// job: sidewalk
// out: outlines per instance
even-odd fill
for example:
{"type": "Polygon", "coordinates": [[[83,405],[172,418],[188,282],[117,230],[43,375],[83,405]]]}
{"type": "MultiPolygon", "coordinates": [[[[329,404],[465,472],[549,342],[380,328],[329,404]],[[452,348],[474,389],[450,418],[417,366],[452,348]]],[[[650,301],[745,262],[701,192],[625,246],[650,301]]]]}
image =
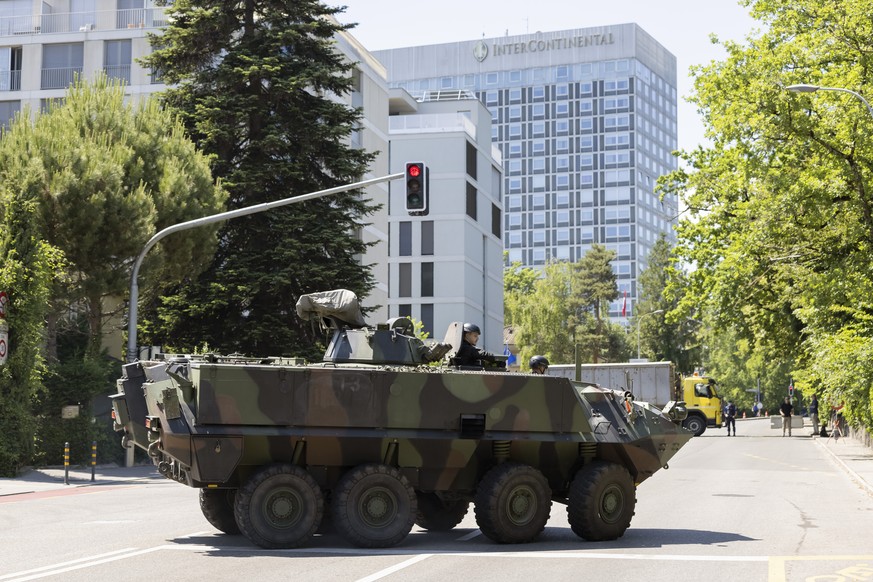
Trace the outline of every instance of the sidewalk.
{"type": "Polygon", "coordinates": [[[0,499],[18,495],[68,488],[158,482],[167,480],[158,473],[156,467],[152,465],[137,465],[133,467],[119,467],[115,464],[95,466],[93,482],[91,467],[70,466],[68,476],[68,486],[64,482],[65,471],[63,467],[51,467],[27,470],[21,475],[15,478],[0,478],[0,499]]]}

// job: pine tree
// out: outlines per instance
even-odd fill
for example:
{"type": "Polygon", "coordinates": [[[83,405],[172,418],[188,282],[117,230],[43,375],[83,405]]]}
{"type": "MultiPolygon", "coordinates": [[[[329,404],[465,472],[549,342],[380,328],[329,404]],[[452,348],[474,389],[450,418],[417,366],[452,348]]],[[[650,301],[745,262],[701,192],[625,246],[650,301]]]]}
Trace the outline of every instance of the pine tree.
{"type": "MultiPolygon", "coordinates": [[[[213,157],[213,171],[230,193],[230,209],[238,208],[312,192],[359,180],[373,155],[350,146],[349,138],[361,115],[337,99],[352,89],[352,67],[334,47],[334,37],[346,28],[331,17],[339,11],[312,0],[249,0],[243,3],[220,0],[182,0],[169,7],[172,23],[161,36],[152,37],[156,50],[145,60],[173,87],[163,95],[164,103],[178,111],[199,147],[213,157]]],[[[181,349],[194,349],[206,345],[221,352],[237,351],[254,355],[317,355],[315,332],[296,317],[295,304],[301,293],[348,287],[363,298],[373,286],[372,274],[358,259],[367,247],[357,234],[363,219],[376,208],[357,194],[344,194],[229,221],[222,229],[218,251],[210,267],[198,278],[191,278],[158,306],[153,341],[181,349]]]]}

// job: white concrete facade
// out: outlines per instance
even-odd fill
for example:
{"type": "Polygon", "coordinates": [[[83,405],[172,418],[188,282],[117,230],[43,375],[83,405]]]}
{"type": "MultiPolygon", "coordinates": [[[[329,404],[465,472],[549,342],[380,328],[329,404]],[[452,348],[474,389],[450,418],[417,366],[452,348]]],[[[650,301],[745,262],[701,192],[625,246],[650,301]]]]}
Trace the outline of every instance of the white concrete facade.
{"type": "Polygon", "coordinates": [[[425,216],[410,216],[405,209],[405,182],[392,183],[390,210],[391,232],[390,258],[390,316],[408,315],[423,322],[431,337],[442,340],[450,323],[456,321],[474,322],[483,330],[479,346],[502,354],[503,305],[502,208],[500,185],[502,171],[498,152],[492,147],[490,114],[472,94],[464,92],[426,96],[420,101],[413,100],[404,90],[392,90],[390,126],[392,172],[404,172],[406,161],[425,161],[429,172],[429,213],[425,216]]]}
{"type": "Polygon", "coordinates": [[[488,108],[493,119],[492,138],[502,153],[504,171],[503,198],[505,210],[503,239],[508,261],[536,267],[553,260],[577,261],[595,242],[617,252],[613,266],[622,296],[610,306],[610,317],[621,322],[625,292],[629,317],[638,296],[637,277],[646,266],[648,254],[662,232],[672,244],[675,240],[673,225],[678,215],[678,198],[670,195],[661,200],[654,190],[658,177],[678,167],[671,153],[677,146],[676,58],[635,23],[376,51],[372,53],[386,65],[390,87],[402,88],[414,95],[427,91],[471,90],[488,108]]]}

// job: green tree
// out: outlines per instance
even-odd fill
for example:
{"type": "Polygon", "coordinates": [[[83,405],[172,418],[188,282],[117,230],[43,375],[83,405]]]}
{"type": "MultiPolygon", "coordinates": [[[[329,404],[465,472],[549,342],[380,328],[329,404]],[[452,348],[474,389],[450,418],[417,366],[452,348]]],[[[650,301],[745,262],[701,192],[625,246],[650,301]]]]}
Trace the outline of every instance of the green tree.
{"type": "Polygon", "coordinates": [[[541,276],[537,269],[522,267],[521,262],[515,262],[508,267],[504,269],[504,323],[508,326],[513,325],[519,311],[527,302],[530,295],[534,292],[537,279],[541,276]]]}
{"type": "Polygon", "coordinates": [[[615,252],[608,250],[602,244],[594,244],[590,250],[578,261],[574,264],[571,282],[571,298],[568,305],[569,311],[569,321],[573,331],[574,340],[586,356],[596,363],[604,359],[611,361],[622,359],[625,354],[617,353],[626,343],[618,339],[619,333],[622,338],[626,335],[621,328],[610,323],[608,316],[608,304],[619,297],[616,276],[612,269],[611,263],[615,256],[615,252]]]}
{"type": "MultiPolygon", "coordinates": [[[[41,188],[41,173],[37,164],[31,164],[24,178],[18,181],[15,188],[7,178],[9,168],[0,164],[0,289],[10,298],[6,308],[6,318],[0,318],[0,323],[7,328],[9,342],[4,347],[7,356],[6,363],[0,366],[0,451],[0,475],[7,477],[15,476],[19,468],[28,463],[33,453],[33,437],[35,426],[31,405],[42,389],[41,374],[44,368],[42,349],[44,337],[43,323],[47,313],[54,274],[63,264],[61,253],[40,239],[38,194],[41,188]]],[[[5,133],[0,143],[11,138],[5,133]]],[[[30,131],[28,126],[23,133],[30,131]]]]}
{"type": "Polygon", "coordinates": [[[631,320],[631,326],[636,331],[639,327],[640,355],[655,361],[673,361],[681,373],[690,374],[701,362],[700,341],[697,332],[701,322],[693,316],[699,316],[697,310],[689,314],[677,312],[680,298],[667,292],[668,284],[672,279],[676,282],[671,288],[672,293],[681,293],[685,287],[685,273],[675,265],[666,237],[662,234],[655,243],[648,257],[648,267],[641,272],[638,280],[640,297],[631,320]]]}
{"type": "MultiPolygon", "coordinates": [[[[0,142],[0,165],[4,170],[4,185],[11,191],[27,187],[38,207],[40,231],[35,236],[63,252],[67,267],[52,292],[52,310],[48,314],[50,340],[55,338],[54,322],[73,305],[84,306],[90,327],[89,358],[99,354],[105,317],[103,300],[109,296],[123,296],[129,285],[129,266],[147,241],[158,229],[196,217],[220,211],[226,196],[213,183],[206,158],[197,152],[178,121],[152,101],[142,101],[135,105],[125,104],[124,87],[101,76],[95,83],[78,83],[70,89],[65,100],[31,122],[29,114],[22,115],[0,142]]],[[[215,230],[206,229],[182,233],[160,243],[143,267],[146,280],[161,281],[164,285],[205,264],[214,248],[215,230]]],[[[49,358],[54,359],[54,342],[50,341],[49,358]]]]}
{"type": "Polygon", "coordinates": [[[569,262],[552,262],[543,267],[541,276],[535,279],[531,290],[523,294],[517,293],[510,302],[513,313],[512,325],[516,328],[516,343],[519,348],[518,359],[519,365],[524,369],[530,357],[537,354],[544,355],[554,364],[573,362],[573,350],[567,318],[571,287],[570,283],[571,275],[569,262]]]}
{"type": "MultiPolygon", "coordinates": [[[[350,27],[339,24],[331,17],[339,11],[314,0],[295,1],[257,0],[241,3],[224,0],[181,0],[168,7],[171,25],[153,41],[156,50],[144,61],[160,72],[167,83],[175,86],[162,96],[165,103],[180,113],[198,145],[213,158],[212,169],[230,191],[230,207],[238,208],[354,182],[364,174],[374,155],[350,146],[349,138],[360,120],[360,110],[348,107],[337,99],[353,90],[353,67],[334,47],[334,37],[350,27]]],[[[316,200],[228,222],[221,231],[219,247],[211,266],[198,278],[191,277],[158,305],[152,340],[190,349],[206,342],[215,349],[265,355],[276,354],[318,355],[321,336],[295,316],[295,302],[303,293],[345,287],[364,297],[373,286],[372,272],[358,261],[367,246],[356,233],[365,217],[377,208],[357,194],[348,194],[316,200]]]]}
{"type": "MultiPolygon", "coordinates": [[[[695,68],[695,103],[703,116],[712,145],[683,153],[685,167],[663,184],[667,189],[683,193],[691,218],[680,222],[678,256],[696,268],[688,274],[687,291],[679,302],[684,309],[701,308],[707,315],[713,337],[729,335],[747,344],[764,370],[789,370],[803,393],[818,392],[823,398],[823,405],[845,403],[845,412],[850,421],[873,427],[873,359],[873,304],[870,299],[873,288],[873,190],[873,118],[859,99],[840,93],[792,94],[784,88],[801,82],[865,92],[873,83],[868,46],[873,35],[873,1],[761,0],[747,2],[754,16],[769,27],[744,45],[726,42],[727,59],[695,68]]],[[[729,356],[719,361],[731,366],[729,356]]]]}

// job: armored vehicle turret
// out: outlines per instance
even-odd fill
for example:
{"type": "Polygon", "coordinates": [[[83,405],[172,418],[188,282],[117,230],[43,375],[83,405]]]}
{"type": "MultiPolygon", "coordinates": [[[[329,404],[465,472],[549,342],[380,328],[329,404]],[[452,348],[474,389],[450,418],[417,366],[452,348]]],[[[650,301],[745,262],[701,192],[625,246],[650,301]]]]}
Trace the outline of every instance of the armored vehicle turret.
{"type": "Polygon", "coordinates": [[[366,326],[354,294],[341,290],[304,296],[297,304],[300,317],[327,325],[332,335],[323,362],[307,364],[294,359],[203,356],[172,356],[125,365],[113,403],[117,429],[124,433],[124,442],[144,448],[164,476],[200,490],[200,504],[206,520],[225,533],[239,533],[266,549],[307,545],[327,515],[347,542],[362,547],[388,547],[402,542],[415,523],[428,530],[448,530],[459,524],[473,503],[476,522],[484,535],[499,543],[530,543],[544,529],[554,502],[565,504],[571,529],[586,541],[619,539],[629,527],[636,503],[636,486],[662,468],[693,435],[676,424],[683,416],[683,405],[672,403],[663,411],[633,399],[632,394],[564,378],[451,365],[461,339],[461,325],[451,325],[443,342],[427,344],[414,336],[412,322],[404,317],[374,326],[366,326]]]}

